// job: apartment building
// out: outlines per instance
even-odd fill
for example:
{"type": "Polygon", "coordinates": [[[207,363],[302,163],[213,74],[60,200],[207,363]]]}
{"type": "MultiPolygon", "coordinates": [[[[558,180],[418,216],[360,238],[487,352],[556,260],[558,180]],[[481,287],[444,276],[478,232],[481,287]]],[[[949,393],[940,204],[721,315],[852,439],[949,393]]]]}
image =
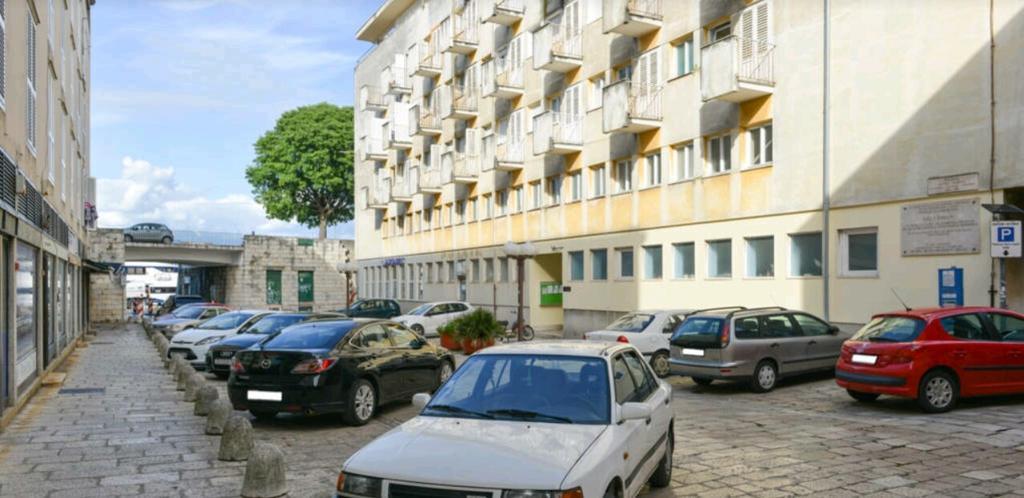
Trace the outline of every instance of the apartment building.
{"type": "Polygon", "coordinates": [[[87,277],[83,270],[83,249],[87,235],[86,227],[95,220],[94,185],[89,166],[90,12],[94,0],[9,0],[0,2],[0,324],[0,427],[4,424],[70,352],[85,327],[87,277]]]}
{"type": "MultiPolygon", "coordinates": [[[[524,278],[530,322],[537,328],[563,328],[567,337],[602,326],[617,314],[637,309],[780,305],[822,314],[837,322],[863,323],[875,312],[901,308],[899,298],[914,307],[939,305],[939,289],[941,268],[962,270],[962,302],[987,305],[994,278],[989,238],[991,215],[981,204],[1024,204],[1024,149],[1020,145],[1024,107],[1024,4],[1015,1],[963,2],[953,0],[896,2],[752,0],[387,0],[359,30],[358,38],[375,44],[357,64],[356,256],[360,266],[360,296],[400,298],[405,304],[461,297],[510,319],[516,299],[516,265],[502,249],[507,242],[531,244],[537,254],[528,260],[524,278]]],[[[1024,307],[1024,267],[1015,258],[1006,264],[1010,306],[1024,307]]]]}

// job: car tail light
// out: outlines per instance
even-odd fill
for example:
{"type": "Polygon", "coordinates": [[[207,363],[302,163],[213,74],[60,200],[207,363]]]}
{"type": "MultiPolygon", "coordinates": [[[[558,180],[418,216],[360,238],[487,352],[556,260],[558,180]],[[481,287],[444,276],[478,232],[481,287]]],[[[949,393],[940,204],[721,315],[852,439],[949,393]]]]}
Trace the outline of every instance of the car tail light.
{"type": "Polygon", "coordinates": [[[235,373],[245,373],[246,371],[240,360],[236,357],[233,361],[231,365],[231,371],[235,373]]]}
{"type": "Polygon", "coordinates": [[[730,341],[730,328],[728,322],[723,326],[720,336],[720,344],[723,349],[727,347],[730,341]]]}
{"type": "Polygon", "coordinates": [[[345,479],[345,475],[343,472],[339,472],[336,483],[336,489],[338,493],[342,493],[343,491],[345,479]]]}
{"type": "Polygon", "coordinates": [[[336,360],[331,359],[308,359],[297,364],[291,371],[292,374],[316,374],[321,373],[329,368],[336,360]]]}
{"type": "Polygon", "coordinates": [[[620,335],[616,340],[617,342],[622,343],[629,343],[629,339],[625,336],[624,335],[620,335]]]}

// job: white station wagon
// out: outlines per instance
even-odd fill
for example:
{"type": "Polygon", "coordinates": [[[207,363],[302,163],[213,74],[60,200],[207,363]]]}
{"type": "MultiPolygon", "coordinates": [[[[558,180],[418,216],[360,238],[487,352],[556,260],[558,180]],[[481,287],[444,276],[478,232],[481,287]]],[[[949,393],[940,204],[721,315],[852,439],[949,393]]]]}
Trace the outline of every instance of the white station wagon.
{"type": "Polygon", "coordinates": [[[434,395],[416,394],[413,402],[422,409],[419,415],[364,446],[344,463],[337,481],[338,496],[350,498],[418,497],[487,498],[530,498],[635,497],[648,481],[655,488],[669,485],[672,470],[673,420],[670,386],[657,378],[637,350],[628,344],[576,341],[512,344],[487,348],[472,355],[434,395]]]}

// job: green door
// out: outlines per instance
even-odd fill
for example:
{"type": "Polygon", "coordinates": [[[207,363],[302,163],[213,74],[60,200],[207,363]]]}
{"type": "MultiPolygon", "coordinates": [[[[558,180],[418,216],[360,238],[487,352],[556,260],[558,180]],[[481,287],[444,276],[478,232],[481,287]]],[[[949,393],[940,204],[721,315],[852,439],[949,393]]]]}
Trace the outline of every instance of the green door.
{"type": "Polygon", "coordinates": [[[298,271],[298,301],[302,303],[314,302],[314,276],[312,271],[298,271]]]}

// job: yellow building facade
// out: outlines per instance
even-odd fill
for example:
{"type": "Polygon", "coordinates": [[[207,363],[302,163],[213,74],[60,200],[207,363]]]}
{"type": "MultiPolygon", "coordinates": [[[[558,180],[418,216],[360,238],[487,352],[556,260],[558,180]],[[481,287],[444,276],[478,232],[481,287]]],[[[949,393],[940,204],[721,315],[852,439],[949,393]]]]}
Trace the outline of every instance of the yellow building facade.
{"type": "MultiPolygon", "coordinates": [[[[952,1],[868,2],[827,2],[679,0],[389,0],[362,26],[357,37],[375,44],[357,65],[356,255],[360,265],[360,296],[397,298],[405,304],[462,298],[513,320],[517,288],[515,266],[502,249],[507,242],[531,242],[538,254],[527,262],[525,286],[531,324],[577,336],[629,310],[779,305],[825,315],[837,322],[862,323],[875,312],[899,308],[894,291],[912,306],[938,305],[938,269],[962,268],[964,304],[987,304],[992,283],[988,213],[981,204],[1013,202],[1024,181],[1019,121],[1011,116],[1024,110],[1019,70],[1024,64],[1024,5],[1007,0],[984,5],[952,1]]],[[[1009,303],[1022,305],[1023,272],[1014,259],[1007,270],[1009,303]]]]}

